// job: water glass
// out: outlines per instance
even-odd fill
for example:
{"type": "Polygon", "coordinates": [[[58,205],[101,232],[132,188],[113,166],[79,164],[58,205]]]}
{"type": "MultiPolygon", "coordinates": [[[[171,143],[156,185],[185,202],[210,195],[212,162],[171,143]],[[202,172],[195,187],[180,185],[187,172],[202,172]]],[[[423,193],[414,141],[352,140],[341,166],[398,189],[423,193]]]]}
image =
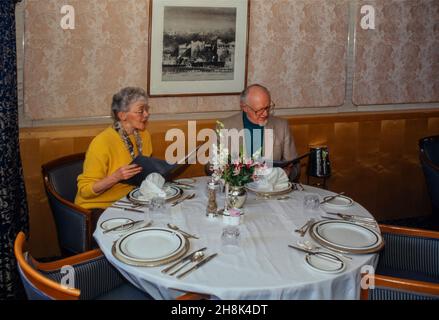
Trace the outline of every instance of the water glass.
{"type": "Polygon", "coordinates": [[[222,230],[221,241],[223,247],[227,247],[231,249],[236,248],[239,246],[239,242],[240,234],[239,228],[235,226],[227,226],[222,230]]]}
{"type": "Polygon", "coordinates": [[[318,195],[316,194],[309,194],[304,197],[304,209],[313,211],[318,209],[320,204],[320,199],[318,195]]]}
{"type": "Polygon", "coordinates": [[[165,206],[166,201],[164,197],[155,197],[151,199],[151,202],[150,207],[152,210],[159,209],[165,206]]]}
{"type": "Polygon", "coordinates": [[[166,201],[164,197],[155,197],[151,199],[149,207],[149,211],[151,214],[152,215],[161,215],[165,213],[165,205],[166,201]]]}

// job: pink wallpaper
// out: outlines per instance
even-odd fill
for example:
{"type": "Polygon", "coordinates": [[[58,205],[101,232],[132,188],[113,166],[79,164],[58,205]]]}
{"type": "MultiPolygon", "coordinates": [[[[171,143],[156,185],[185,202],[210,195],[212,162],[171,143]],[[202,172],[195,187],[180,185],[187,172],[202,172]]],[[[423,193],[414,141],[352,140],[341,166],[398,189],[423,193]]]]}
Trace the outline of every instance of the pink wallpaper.
{"type": "MultiPolygon", "coordinates": [[[[27,0],[25,10],[24,110],[27,120],[42,120],[107,116],[112,95],[123,86],[139,86],[147,88],[149,7],[149,0],[103,0],[95,1],[73,0],[27,0]],[[64,3],[73,5],[76,11],[76,30],[64,30],[58,25],[62,16],[60,9],[64,3]]],[[[345,101],[349,0],[252,0],[250,10],[248,65],[248,83],[261,83],[270,88],[278,108],[333,107],[343,105],[345,101]]],[[[360,105],[371,104],[439,101],[439,41],[438,32],[439,0],[360,0],[357,17],[362,3],[372,4],[376,10],[376,30],[361,30],[357,20],[353,102],[360,105]]],[[[167,97],[151,99],[152,113],[167,114],[239,110],[239,99],[237,95],[219,96],[167,97]]]]}
{"type": "MultiPolygon", "coordinates": [[[[145,0],[109,0],[91,1],[73,0],[67,1],[31,0],[26,3],[25,56],[25,117],[35,120],[43,119],[76,118],[109,115],[109,106],[112,94],[122,87],[130,84],[147,88],[148,33],[148,20],[149,2],[145,0]],[[62,15],[59,10],[63,4],[73,5],[76,11],[76,30],[64,30],[58,25],[62,15]]],[[[272,89],[273,97],[279,107],[337,106],[344,102],[345,65],[347,29],[347,0],[300,0],[294,1],[280,0],[251,0],[248,75],[248,83],[259,82],[272,89]]],[[[196,97],[168,97],[151,99],[152,112],[164,114],[237,110],[239,105],[238,96],[200,96],[196,97]]]]}
{"type": "Polygon", "coordinates": [[[356,46],[353,102],[358,105],[421,102],[428,102],[439,101],[439,0],[361,0],[360,5],[366,4],[371,5],[375,8],[375,30],[363,30],[357,21],[356,32],[356,46]]]}

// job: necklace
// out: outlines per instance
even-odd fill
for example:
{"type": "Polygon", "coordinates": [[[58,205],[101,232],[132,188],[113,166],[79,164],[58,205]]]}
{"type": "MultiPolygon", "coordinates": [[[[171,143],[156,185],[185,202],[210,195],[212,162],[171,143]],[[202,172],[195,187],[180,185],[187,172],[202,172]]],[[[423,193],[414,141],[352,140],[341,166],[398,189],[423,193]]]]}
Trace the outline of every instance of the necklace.
{"type": "MultiPolygon", "coordinates": [[[[119,121],[116,121],[113,125],[113,129],[118,133],[124,143],[132,158],[133,159],[135,158],[134,147],[127,133],[124,129],[119,121]]],[[[137,130],[134,130],[133,135],[134,133],[135,140],[139,155],[143,154],[142,153],[142,145],[143,147],[142,141],[140,135],[137,130]]]]}

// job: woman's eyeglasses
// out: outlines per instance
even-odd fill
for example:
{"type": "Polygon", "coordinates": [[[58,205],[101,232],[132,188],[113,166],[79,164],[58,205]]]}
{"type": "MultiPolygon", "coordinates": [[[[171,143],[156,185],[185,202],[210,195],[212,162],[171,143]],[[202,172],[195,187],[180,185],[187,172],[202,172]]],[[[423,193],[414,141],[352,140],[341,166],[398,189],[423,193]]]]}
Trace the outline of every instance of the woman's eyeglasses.
{"type": "Polygon", "coordinates": [[[147,107],[141,110],[135,111],[129,111],[133,113],[134,113],[138,115],[142,115],[146,112],[147,113],[149,113],[149,107],[147,107]]]}
{"type": "Polygon", "coordinates": [[[245,106],[252,110],[252,111],[255,115],[259,117],[263,115],[266,111],[269,114],[273,111],[275,107],[275,103],[273,102],[271,102],[269,106],[266,107],[259,110],[255,110],[250,106],[246,104],[245,106]]]}

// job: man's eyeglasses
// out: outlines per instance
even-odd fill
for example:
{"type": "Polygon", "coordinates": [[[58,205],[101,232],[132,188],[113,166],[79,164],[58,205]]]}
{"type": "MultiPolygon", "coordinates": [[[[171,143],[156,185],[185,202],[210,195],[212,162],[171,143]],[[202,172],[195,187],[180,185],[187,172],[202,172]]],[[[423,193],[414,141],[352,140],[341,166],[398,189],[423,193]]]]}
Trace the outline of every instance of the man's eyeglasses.
{"type": "Polygon", "coordinates": [[[266,111],[269,114],[273,111],[275,107],[275,103],[272,101],[269,106],[266,107],[259,110],[255,110],[250,106],[246,104],[244,105],[247,107],[252,110],[252,111],[255,115],[259,117],[263,115],[266,111]]]}

